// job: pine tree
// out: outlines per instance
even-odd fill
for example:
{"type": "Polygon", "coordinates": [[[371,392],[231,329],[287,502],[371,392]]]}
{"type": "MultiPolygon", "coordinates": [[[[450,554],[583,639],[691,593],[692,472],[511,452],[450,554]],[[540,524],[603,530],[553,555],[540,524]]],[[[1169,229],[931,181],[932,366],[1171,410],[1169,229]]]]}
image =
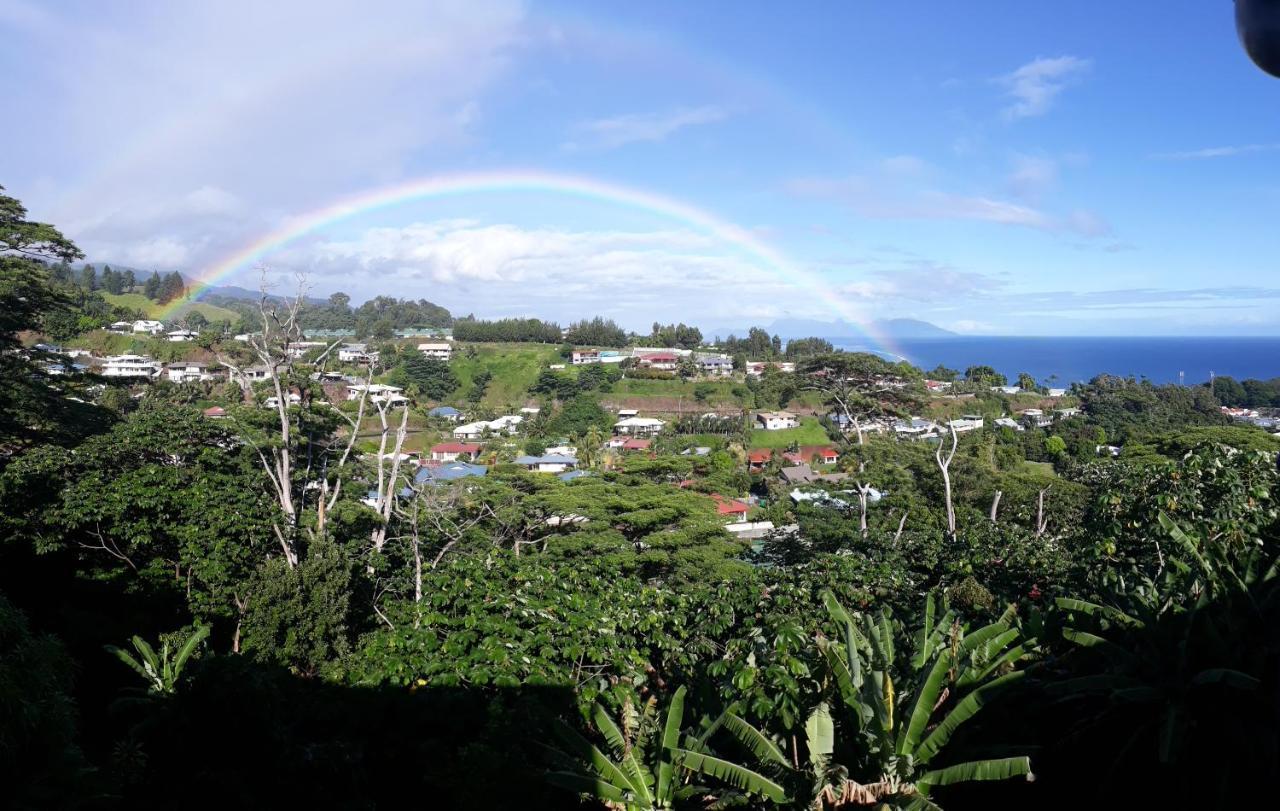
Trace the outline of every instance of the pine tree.
{"type": "Polygon", "coordinates": [[[80,285],[88,291],[92,291],[98,289],[98,283],[94,266],[90,265],[85,265],[81,272],[80,285]]]}
{"type": "Polygon", "coordinates": [[[153,272],[144,284],[144,294],[148,299],[155,300],[159,300],[161,282],[158,273],[153,272]]]}
{"type": "Polygon", "coordinates": [[[133,270],[126,270],[121,273],[122,285],[122,292],[126,293],[130,293],[137,284],[133,270]]]}

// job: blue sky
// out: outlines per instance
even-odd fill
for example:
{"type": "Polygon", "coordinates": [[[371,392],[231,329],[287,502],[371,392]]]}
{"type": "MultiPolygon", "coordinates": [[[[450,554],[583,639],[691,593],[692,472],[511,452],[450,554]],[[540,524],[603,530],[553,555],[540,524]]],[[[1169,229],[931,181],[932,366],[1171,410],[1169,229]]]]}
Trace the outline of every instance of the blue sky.
{"type": "MultiPolygon", "coordinates": [[[[0,92],[21,115],[5,128],[0,181],[39,217],[60,224],[95,259],[196,275],[284,222],[349,195],[424,177],[515,168],[579,176],[675,199],[749,231],[788,260],[781,270],[670,215],[548,192],[484,193],[412,202],[341,221],[266,258],[273,275],[306,272],[314,293],[426,297],[462,313],[539,315],[564,321],[600,313],[637,328],[658,320],[685,320],[723,331],[781,318],[918,317],[960,332],[1003,334],[1279,334],[1280,84],[1252,67],[1237,44],[1230,4],[1177,1],[1040,3],[704,2],[697,3],[341,2],[0,2],[0,92]],[[798,284],[785,268],[797,268],[821,284],[798,284]]],[[[257,271],[247,267],[234,281],[253,287],[257,271]]]]}

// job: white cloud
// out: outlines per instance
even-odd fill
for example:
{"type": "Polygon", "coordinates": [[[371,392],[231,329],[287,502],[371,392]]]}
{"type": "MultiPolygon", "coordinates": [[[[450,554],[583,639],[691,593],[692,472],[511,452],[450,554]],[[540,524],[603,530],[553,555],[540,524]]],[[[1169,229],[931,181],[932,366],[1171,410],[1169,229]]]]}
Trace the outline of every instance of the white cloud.
{"type": "Polygon", "coordinates": [[[1152,154],[1152,159],[1181,161],[1190,160],[1199,160],[1247,155],[1280,151],[1280,142],[1269,144],[1253,144],[1217,147],[1186,151],[1180,151],[1152,154]]]}
{"type": "Polygon", "coordinates": [[[1056,184],[1058,177],[1058,166],[1056,161],[1048,158],[1024,155],[1016,155],[1013,160],[1013,166],[1006,183],[1011,193],[1018,198],[1031,201],[1038,201],[1056,184]]]}
{"type": "Polygon", "coordinates": [[[321,239],[272,260],[275,271],[309,270],[318,289],[350,288],[351,279],[379,278],[379,291],[394,290],[397,296],[427,297],[463,314],[473,310],[481,314],[527,314],[564,320],[599,313],[636,327],[646,326],[655,319],[689,320],[691,302],[696,302],[699,323],[733,322],[742,317],[745,290],[753,301],[767,302],[769,312],[785,310],[830,316],[822,303],[777,272],[724,253],[724,246],[708,236],[687,230],[627,231],[584,231],[448,220],[366,229],[350,239],[321,239]]]}
{"type": "Polygon", "coordinates": [[[679,131],[689,127],[719,122],[727,118],[729,113],[722,108],[715,106],[694,107],[655,113],[627,114],[580,123],[575,129],[584,137],[564,145],[569,149],[588,147],[608,149],[639,142],[660,142],[679,131]]]}
{"type": "Polygon", "coordinates": [[[1013,103],[1003,111],[1005,118],[1011,120],[1039,116],[1048,112],[1057,96],[1070,84],[1078,79],[1091,68],[1091,60],[1068,55],[1055,58],[1038,58],[999,78],[999,83],[1005,85],[1013,103]]]}

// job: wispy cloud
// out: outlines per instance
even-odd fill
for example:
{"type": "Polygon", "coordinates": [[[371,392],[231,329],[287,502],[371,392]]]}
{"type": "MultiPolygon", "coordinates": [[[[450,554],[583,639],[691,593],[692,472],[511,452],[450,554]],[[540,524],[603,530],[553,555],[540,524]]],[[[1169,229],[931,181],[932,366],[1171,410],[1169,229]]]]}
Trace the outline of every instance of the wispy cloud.
{"type": "Polygon", "coordinates": [[[1214,147],[1195,150],[1158,153],[1151,155],[1151,159],[1180,161],[1214,159],[1280,151],[1280,143],[1254,144],[1214,147]]]}
{"type": "Polygon", "coordinates": [[[729,112],[721,107],[709,105],[693,108],[683,108],[660,112],[626,114],[584,122],[574,127],[579,137],[565,144],[566,149],[594,148],[609,149],[640,142],[661,142],[682,129],[719,122],[729,117],[729,112]]]}
{"type": "Polygon", "coordinates": [[[1003,114],[1007,121],[1043,115],[1049,111],[1058,95],[1091,68],[1092,61],[1068,55],[1054,58],[1038,58],[997,79],[999,83],[1005,85],[1013,103],[1004,109],[1003,114]]]}

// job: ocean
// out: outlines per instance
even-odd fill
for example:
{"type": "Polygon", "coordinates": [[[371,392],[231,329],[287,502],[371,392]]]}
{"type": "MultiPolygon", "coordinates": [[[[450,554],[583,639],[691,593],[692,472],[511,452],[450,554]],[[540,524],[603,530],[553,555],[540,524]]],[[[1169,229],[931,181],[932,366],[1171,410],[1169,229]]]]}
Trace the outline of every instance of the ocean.
{"type": "MultiPolygon", "coordinates": [[[[1085,381],[1103,373],[1149,379],[1157,383],[1178,383],[1182,372],[1187,385],[1207,382],[1211,375],[1264,379],[1280,377],[1280,337],[1220,338],[1160,337],[955,337],[898,340],[896,346],[909,362],[927,371],[940,364],[963,372],[970,365],[987,364],[1009,377],[1011,384],[1024,370],[1040,381],[1062,386],[1085,381]]],[[[835,346],[852,350],[865,347],[833,339],[835,346]]]]}

